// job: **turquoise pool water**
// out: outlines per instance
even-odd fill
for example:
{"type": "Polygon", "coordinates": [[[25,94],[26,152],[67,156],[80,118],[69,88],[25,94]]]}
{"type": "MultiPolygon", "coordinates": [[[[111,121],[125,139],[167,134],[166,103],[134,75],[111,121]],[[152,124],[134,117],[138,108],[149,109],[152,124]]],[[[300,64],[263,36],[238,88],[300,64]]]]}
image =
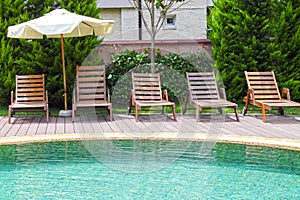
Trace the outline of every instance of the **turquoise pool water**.
{"type": "Polygon", "coordinates": [[[99,147],[100,156],[94,159],[81,141],[38,143],[0,146],[0,199],[143,199],[300,199],[300,152],[273,148],[235,144],[216,143],[211,151],[206,156],[199,154],[199,149],[203,148],[208,143],[180,141],[173,141],[117,140],[115,141],[89,141],[99,147]],[[143,171],[142,167],[154,165],[162,166],[152,171],[147,170],[143,171]],[[119,148],[104,148],[109,144],[119,148]],[[136,173],[130,169],[139,169],[136,173]],[[170,148],[166,155],[166,147],[170,148]]]}

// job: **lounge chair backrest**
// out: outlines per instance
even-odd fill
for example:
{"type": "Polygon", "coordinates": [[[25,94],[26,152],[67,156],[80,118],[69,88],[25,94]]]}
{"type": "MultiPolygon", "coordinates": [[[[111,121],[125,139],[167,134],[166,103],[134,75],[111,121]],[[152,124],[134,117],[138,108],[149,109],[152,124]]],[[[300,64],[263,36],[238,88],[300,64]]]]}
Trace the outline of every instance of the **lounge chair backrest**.
{"type": "Polygon", "coordinates": [[[214,72],[187,72],[186,74],[188,82],[190,101],[197,100],[215,100],[220,99],[220,96],[214,72]]]}
{"type": "Polygon", "coordinates": [[[247,79],[248,88],[254,90],[255,100],[271,100],[269,101],[281,99],[280,93],[278,87],[276,80],[275,75],[273,71],[269,72],[249,72],[245,71],[246,81],[247,79]]]}
{"type": "Polygon", "coordinates": [[[21,102],[28,102],[45,101],[45,93],[44,78],[44,74],[40,75],[16,75],[16,102],[20,103],[21,102]]]}
{"type": "Polygon", "coordinates": [[[132,78],[133,88],[136,102],[137,101],[161,101],[162,99],[160,76],[159,74],[156,74],[132,73],[132,78]]]}
{"type": "Polygon", "coordinates": [[[106,89],[105,72],[105,66],[77,66],[76,71],[77,69],[76,77],[77,91],[76,100],[81,102],[93,100],[100,100],[107,101],[106,89]]]}

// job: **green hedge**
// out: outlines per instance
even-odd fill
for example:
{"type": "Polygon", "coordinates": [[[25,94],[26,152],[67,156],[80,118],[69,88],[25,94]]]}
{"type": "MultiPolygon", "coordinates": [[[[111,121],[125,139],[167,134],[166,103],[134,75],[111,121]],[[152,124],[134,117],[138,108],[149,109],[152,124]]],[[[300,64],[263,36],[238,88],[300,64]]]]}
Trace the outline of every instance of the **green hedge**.
{"type": "MultiPolygon", "coordinates": [[[[170,100],[175,102],[178,104],[183,103],[187,89],[186,72],[205,71],[209,71],[214,70],[213,63],[209,56],[206,52],[202,52],[181,54],[170,53],[163,55],[158,51],[156,56],[155,73],[160,73],[162,85],[162,89],[167,89],[170,100]]],[[[110,89],[112,96],[112,100],[114,104],[114,107],[123,107],[129,103],[129,94],[132,87],[131,72],[150,73],[151,71],[149,54],[149,50],[147,48],[145,51],[139,54],[134,50],[128,50],[118,55],[113,55],[113,61],[106,69],[106,75],[108,88],[110,89]]]]}
{"type": "Polygon", "coordinates": [[[300,101],[300,26],[300,5],[299,1],[289,0],[280,1],[268,0],[264,1],[258,0],[223,0],[221,1],[214,1],[214,7],[208,19],[208,23],[212,31],[208,36],[212,43],[213,56],[216,66],[219,70],[226,86],[228,99],[236,102],[240,102],[246,94],[247,88],[244,71],[274,71],[280,88],[285,87],[289,87],[292,95],[292,99],[300,101]]]}
{"type": "MultiPolygon", "coordinates": [[[[10,91],[15,89],[15,74],[40,74],[44,73],[46,78],[46,88],[49,94],[49,104],[52,106],[63,108],[63,85],[62,68],[61,47],[60,38],[49,39],[45,38],[40,40],[30,40],[7,38],[7,34],[8,26],[15,25],[41,16],[57,8],[65,8],[71,12],[96,18],[99,18],[99,11],[95,0],[62,0],[64,1],[50,0],[43,1],[37,0],[0,0],[0,39],[1,43],[0,66],[0,84],[2,88],[0,91],[0,104],[5,106],[10,103],[10,91]]],[[[72,94],[75,76],[76,65],[80,65],[91,50],[100,44],[102,40],[97,40],[96,36],[89,36],[77,38],[65,38],[65,51],[67,82],[68,103],[70,108],[72,100],[72,94]]]]}

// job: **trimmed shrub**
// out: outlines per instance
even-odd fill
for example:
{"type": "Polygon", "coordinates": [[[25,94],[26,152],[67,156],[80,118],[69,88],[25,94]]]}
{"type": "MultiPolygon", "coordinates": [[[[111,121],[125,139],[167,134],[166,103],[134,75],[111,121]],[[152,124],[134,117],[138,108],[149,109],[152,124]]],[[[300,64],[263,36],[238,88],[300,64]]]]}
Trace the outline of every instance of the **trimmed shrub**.
{"type": "MultiPolygon", "coordinates": [[[[177,104],[183,102],[187,88],[186,78],[186,72],[204,71],[203,70],[209,71],[213,70],[213,63],[206,52],[180,54],[170,53],[163,55],[158,50],[156,57],[155,73],[161,73],[162,90],[167,89],[170,100],[176,102],[177,104]]],[[[113,61],[106,69],[107,85],[112,95],[112,101],[116,107],[120,106],[121,107],[128,104],[129,100],[129,93],[132,88],[131,72],[147,73],[151,72],[149,52],[147,48],[145,51],[139,54],[134,50],[128,50],[118,55],[113,56],[113,61]]]]}

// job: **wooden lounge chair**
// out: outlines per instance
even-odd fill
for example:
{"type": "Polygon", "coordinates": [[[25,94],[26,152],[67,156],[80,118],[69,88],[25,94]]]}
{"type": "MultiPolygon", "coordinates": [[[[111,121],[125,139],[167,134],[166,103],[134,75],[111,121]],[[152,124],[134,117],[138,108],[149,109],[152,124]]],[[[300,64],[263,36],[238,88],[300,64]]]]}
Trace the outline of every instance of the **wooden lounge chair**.
{"type": "Polygon", "coordinates": [[[185,106],[183,110],[183,115],[187,109],[187,104],[192,105],[196,107],[196,121],[200,120],[199,119],[199,111],[206,109],[217,109],[221,112],[221,107],[226,107],[233,108],[236,116],[236,120],[239,121],[237,110],[238,108],[237,104],[231,102],[226,100],[225,88],[219,90],[217,84],[214,72],[199,72],[191,73],[187,72],[186,74],[188,82],[188,90],[186,95],[186,99],[185,106]]]}
{"type": "Polygon", "coordinates": [[[75,90],[73,93],[72,116],[72,121],[74,122],[75,115],[75,111],[79,108],[87,108],[89,107],[97,109],[99,108],[103,108],[108,110],[110,117],[110,121],[114,120],[113,119],[112,110],[112,104],[110,101],[109,91],[106,89],[105,72],[105,66],[76,66],[76,85],[75,90]]]}
{"type": "Polygon", "coordinates": [[[128,113],[130,113],[133,106],[135,107],[135,118],[137,122],[138,120],[138,111],[142,109],[142,107],[162,106],[162,113],[164,110],[164,106],[168,106],[172,108],[173,114],[173,118],[176,122],[176,110],[175,103],[169,101],[168,98],[167,90],[164,90],[162,94],[161,88],[160,75],[156,74],[132,73],[132,80],[133,88],[130,93],[130,101],[128,111],[128,113]]]}
{"type": "Polygon", "coordinates": [[[44,74],[40,75],[16,75],[16,88],[15,101],[14,98],[14,93],[15,92],[11,91],[11,105],[9,105],[8,112],[8,123],[11,123],[11,118],[14,113],[19,111],[22,112],[39,112],[41,111],[46,112],[46,119],[47,123],[49,120],[48,97],[47,91],[45,91],[45,87],[44,74]]]}
{"type": "Polygon", "coordinates": [[[281,96],[280,94],[276,80],[275,75],[273,71],[269,72],[249,72],[245,71],[245,74],[248,86],[248,90],[247,95],[243,100],[246,104],[243,110],[243,116],[247,113],[249,103],[260,108],[261,106],[262,114],[262,118],[263,122],[266,122],[266,110],[270,110],[274,107],[278,109],[281,115],[285,114],[284,113],[283,107],[296,107],[300,108],[300,103],[295,102],[291,101],[289,89],[283,88],[281,96]]]}

